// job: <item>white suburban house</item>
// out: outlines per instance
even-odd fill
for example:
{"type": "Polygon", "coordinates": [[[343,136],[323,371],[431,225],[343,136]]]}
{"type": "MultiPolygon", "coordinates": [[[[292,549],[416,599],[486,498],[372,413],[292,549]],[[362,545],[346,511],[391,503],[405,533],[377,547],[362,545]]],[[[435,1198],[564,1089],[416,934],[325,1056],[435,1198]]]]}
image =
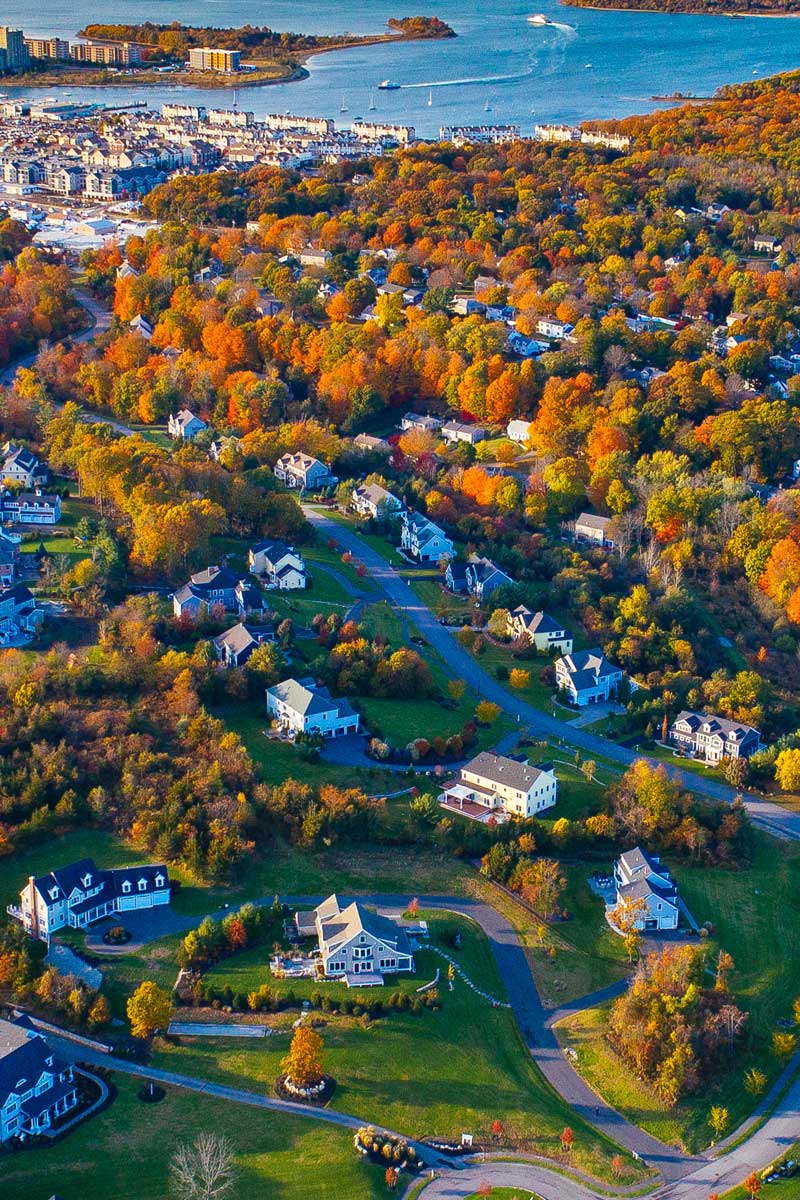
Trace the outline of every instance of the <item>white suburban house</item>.
{"type": "Polygon", "coordinates": [[[170,414],[168,421],[168,433],[174,439],[191,441],[208,428],[207,423],[187,409],[181,409],[174,415],[170,414]]]}
{"type": "Polygon", "coordinates": [[[576,541],[582,541],[606,548],[613,548],[616,544],[610,529],[611,523],[611,518],[583,512],[576,519],[574,525],[574,536],[576,541]]]}
{"type": "Polygon", "coordinates": [[[553,769],[548,763],[538,767],[490,752],[482,752],[460,769],[458,777],[448,783],[439,796],[439,802],[443,807],[484,823],[491,820],[503,822],[511,818],[529,818],[554,805],[557,800],[558,783],[553,769]]]}
{"type": "Polygon", "coordinates": [[[515,640],[527,636],[532,644],[538,651],[546,653],[557,650],[563,655],[571,654],[573,646],[573,639],[562,623],[543,611],[532,612],[524,605],[519,605],[509,612],[508,635],[515,640]]]}
{"type": "Polygon", "coordinates": [[[13,1021],[0,1018],[0,1144],[21,1136],[34,1136],[51,1127],[57,1120],[78,1105],[78,1093],[72,1064],[56,1057],[46,1040],[26,1016],[13,1021]]]}
{"type": "Polygon", "coordinates": [[[568,653],[555,662],[556,684],[559,689],[564,689],[572,703],[580,707],[595,703],[605,702],[615,697],[620,684],[625,675],[622,669],[611,663],[599,648],[568,653]]]}
{"type": "Polygon", "coordinates": [[[361,516],[385,519],[397,514],[403,509],[403,501],[378,483],[358,485],[352,489],[352,502],[355,509],[361,516]]]}
{"type": "Polygon", "coordinates": [[[360,433],[353,439],[353,443],[356,448],[364,452],[371,453],[375,453],[387,456],[392,453],[392,445],[385,439],[364,433],[360,433]]]}
{"type": "Polygon", "coordinates": [[[217,659],[226,667],[241,667],[248,661],[254,650],[264,643],[275,641],[275,630],[271,624],[261,625],[247,625],[242,621],[212,639],[212,645],[217,659]]]}
{"type": "Polygon", "coordinates": [[[718,763],[724,758],[746,758],[761,748],[761,736],[758,730],[748,725],[724,718],[683,709],[678,715],[669,730],[669,740],[676,745],[711,763],[718,763]]]}
{"type": "Polygon", "coordinates": [[[419,561],[437,562],[442,558],[452,558],[454,554],[454,547],[452,542],[440,528],[420,513],[404,511],[401,515],[401,547],[419,561]]]}
{"type": "Polygon", "coordinates": [[[339,479],[332,475],[328,467],[319,460],[302,452],[284,454],[274,465],[274,475],[289,488],[311,491],[335,485],[339,479]]]}
{"type": "Polygon", "coordinates": [[[613,908],[626,902],[643,902],[635,907],[642,909],[633,922],[636,928],[645,931],[675,930],[678,926],[679,913],[677,885],[667,869],[663,867],[658,856],[649,854],[637,847],[622,854],[614,865],[615,902],[611,906],[613,919],[613,908]]]}
{"type": "Polygon", "coordinates": [[[6,646],[35,634],[43,622],[44,617],[43,610],[37,607],[36,599],[27,587],[22,582],[8,586],[0,587],[0,647],[6,646]]]}
{"type": "Polygon", "coordinates": [[[20,893],[20,904],[8,906],[7,912],[22,924],[29,936],[49,942],[52,933],[66,926],[82,929],[110,914],[170,904],[170,886],[167,868],[162,864],[136,866],[104,870],[98,869],[93,860],[87,858],[39,877],[30,876],[27,883],[20,893]]]}
{"type": "Polygon", "coordinates": [[[317,684],[313,678],[296,679],[291,678],[267,689],[267,711],[284,731],[327,737],[335,737],[359,732],[359,717],[346,698],[332,698],[328,688],[317,684]]]}
{"type": "Polygon", "coordinates": [[[415,430],[425,432],[435,432],[442,427],[443,422],[440,418],[429,415],[422,415],[411,412],[407,412],[402,416],[399,428],[403,431],[415,430]]]}
{"type": "Polygon", "coordinates": [[[2,467],[0,467],[0,477],[4,483],[12,483],[19,484],[28,489],[32,489],[46,480],[47,476],[47,469],[31,451],[24,447],[20,447],[11,442],[7,442],[2,448],[2,467]]]}
{"type": "Polygon", "coordinates": [[[480,602],[498,588],[515,582],[505,572],[492,561],[472,553],[465,563],[459,563],[454,560],[449,563],[445,576],[448,588],[455,592],[467,592],[475,597],[480,602]]]}
{"type": "Polygon", "coordinates": [[[267,587],[282,590],[294,590],[306,588],[308,580],[306,566],[301,553],[284,542],[277,540],[265,540],[250,547],[248,553],[248,563],[250,572],[265,581],[267,587]]]}
{"type": "Polygon", "coordinates": [[[532,426],[532,422],[521,419],[512,419],[507,426],[506,432],[509,439],[519,444],[524,444],[529,440],[532,426]]]}
{"type": "Polygon", "coordinates": [[[415,964],[410,942],[405,930],[389,918],[381,916],[356,901],[343,908],[335,894],[329,897],[310,914],[298,913],[298,930],[307,929],[313,920],[325,977],[331,979],[344,979],[348,986],[382,985],[384,973],[414,972],[415,964]]]}
{"type": "Polygon", "coordinates": [[[262,611],[264,606],[263,597],[257,586],[238,577],[226,567],[212,565],[190,576],[190,580],[173,594],[173,612],[176,617],[188,617],[193,620],[197,619],[204,604],[209,611],[218,607],[228,612],[237,612],[242,618],[249,613],[262,611]]]}
{"type": "Polygon", "coordinates": [[[542,318],[537,321],[536,332],[544,336],[552,339],[561,340],[567,338],[573,331],[573,326],[566,322],[548,318],[542,318]]]}
{"type": "Polygon", "coordinates": [[[61,517],[61,498],[55,494],[46,494],[37,489],[33,492],[14,493],[7,490],[0,491],[0,520],[12,523],[34,525],[55,525],[61,517]]]}

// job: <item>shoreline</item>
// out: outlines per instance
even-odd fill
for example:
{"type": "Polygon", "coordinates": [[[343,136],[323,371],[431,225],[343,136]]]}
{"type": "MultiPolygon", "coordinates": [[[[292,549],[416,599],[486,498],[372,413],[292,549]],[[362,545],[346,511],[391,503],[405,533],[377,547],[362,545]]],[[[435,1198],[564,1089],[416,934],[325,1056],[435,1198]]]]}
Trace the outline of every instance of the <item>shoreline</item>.
{"type": "Polygon", "coordinates": [[[733,19],[772,19],[776,20],[800,18],[800,11],[784,12],[760,12],[748,10],[739,10],[727,12],[711,9],[704,11],[689,8],[666,11],[640,7],[634,4],[626,5],[622,4],[606,5],[578,3],[573,0],[558,0],[563,7],[601,12],[634,13],[638,15],[711,17],[733,19]]]}
{"type": "Polygon", "coordinates": [[[294,57],[294,61],[280,74],[265,78],[252,78],[260,70],[256,62],[256,72],[241,71],[229,75],[208,73],[168,72],[163,73],[147,72],[131,75],[116,73],[105,79],[97,79],[97,72],[86,72],[94,78],[84,79],[81,69],[31,75],[29,80],[18,75],[0,75],[0,88],[50,89],[56,88],[151,88],[159,86],[182,88],[204,88],[210,90],[242,89],[298,82],[308,78],[311,73],[306,65],[312,58],[320,55],[395,42],[438,42],[449,38],[408,35],[391,30],[385,33],[363,36],[351,41],[298,52],[294,57]]]}

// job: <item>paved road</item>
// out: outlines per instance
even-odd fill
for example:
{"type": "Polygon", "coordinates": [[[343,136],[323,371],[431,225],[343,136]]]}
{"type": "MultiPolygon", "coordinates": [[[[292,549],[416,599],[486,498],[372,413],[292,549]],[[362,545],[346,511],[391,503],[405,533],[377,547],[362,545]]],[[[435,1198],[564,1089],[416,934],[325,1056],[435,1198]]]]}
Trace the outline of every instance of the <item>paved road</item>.
{"type": "MultiPolygon", "coordinates": [[[[600,755],[626,766],[646,756],[555,718],[514,696],[484,670],[477,661],[460,646],[449,629],[441,624],[404,579],[382,557],[351,530],[311,506],[303,506],[307,518],[323,536],[332,538],[362,561],[386,598],[411,619],[456,677],[463,678],[477,694],[496,703],[508,714],[527,725],[535,736],[557,739],[587,755],[600,755]]],[[[750,793],[745,793],[743,799],[753,821],[774,835],[793,840],[800,840],[800,815],[750,793]]],[[[721,782],[649,759],[655,765],[665,765],[667,771],[687,789],[708,799],[732,803],[738,792],[721,782]]]]}

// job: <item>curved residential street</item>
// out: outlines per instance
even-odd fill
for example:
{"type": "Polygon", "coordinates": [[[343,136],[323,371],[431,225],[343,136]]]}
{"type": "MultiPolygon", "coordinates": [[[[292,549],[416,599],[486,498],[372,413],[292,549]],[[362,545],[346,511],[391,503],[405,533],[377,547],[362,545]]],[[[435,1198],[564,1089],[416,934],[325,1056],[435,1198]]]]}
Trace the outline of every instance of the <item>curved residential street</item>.
{"type": "MultiPolygon", "coordinates": [[[[363,563],[385,598],[415,624],[455,677],[462,678],[477,694],[498,704],[503,711],[526,725],[535,736],[560,739],[563,743],[588,755],[601,755],[624,766],[647,757],[597,735],[575,727],[532,706],[511,693],[484,670],[476,660],[459,645],[449,628],[442,625],[400,574],[354,532],[312,506],[304,505],[303,510],[310,523],[325,537],[333,539],[363,563]]],[[[750,793],[742,793],[743,801],[753,821],[773,835],[792,840],[800,840],[800,812],[790,812],[779,805],[750,793]]],[[[661,765],[688,790],[709,799],[731,803],[738,794],[736,790],[716,780],[682,770],[676,766],[649,759],[655,765],[661,765]]]]}

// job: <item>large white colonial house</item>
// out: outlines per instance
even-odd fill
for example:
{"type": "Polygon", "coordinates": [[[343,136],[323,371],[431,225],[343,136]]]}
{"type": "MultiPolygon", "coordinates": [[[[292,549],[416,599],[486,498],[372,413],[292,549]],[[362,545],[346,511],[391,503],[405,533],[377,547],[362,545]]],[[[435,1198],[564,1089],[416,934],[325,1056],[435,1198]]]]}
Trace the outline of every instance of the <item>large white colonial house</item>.
{"type": "Polygon", "coordinates": [[[420,562],[437,562],[443,558],[451,558],[455,555],[453,543],[440,528],[421,514],[416,512],[410,513],[406,511],[401,514],[402,525],[401,530],[401,547],[420,562]]]}
{"type": "Polygon", "coordinates": [[[521,819],[529,818],[554,805],[557,800],[558,783],[553,769],[549,764],[536,767],[492,752],[482,752],[460,769],[458,777],[447,784],[439,797],[439,802],[443,807],[484,823],[491,820],[503,822],[513,817],[521,819]]]}
{"type": "Polygon", "coordinates": [[[24,492],[16,493],[6,490],[0,491],[0,520],[18,524],[54,526],[61,518],[61,498],[56,494],[46,494],[37,489],[33,492],[24,492]]]}
{"type": "Polygon", "coordinates": [[[529,638],[532,645],[540,652],[549,652],[557,650],[563,655],[571,654],[573,646],[573,639],[562,623],[543,611],[532,612],[524,605],[520,605],[509,612],[508,629],[509,636],[516,640],[525,636],[529,638]]]}
{"type": "Polygon", "coordinates": [[[572,703],[580,707],[596,703],[606,702],[616,697],[619,686],[625,676],[623,670],[610,662],[599,648],[568,653],[555,662],[556,683],[557,687],[564,690],[572,703]]]}
{"type": "Polygon", "coordinates": [[[39,877],[31,876],[20,894],[19,906],[9,905],[7,912],[22,924],[29,935],[48,942],[53,933],[66,926],[83,929],[110,914],[170,904],[170,885],[167,867],[162,864],[135,866],[105,870],[98,869],[93,860],[87,858],[39,877]]]}
{"type": "Polygon", "coordinates": [[[310,914],[298,913],[298,930],[309,929],[311,917],[317,937],[325,978],[344,978],[348,986],[382,985],[384,973],[414,972],[415,964],[411,946],[405,930],[390,919],[379,915],[356,901],[342,908],[335,893],[329,897],[310,914]]]}
{"type": "Polygon", "coordinates": [[[387,519],[398,514],[403,507],[403,501],[378,483],[359,485],[353,488],[352,495],[353,508],[362,516],[378,519],[387,519]]]}
{"type": "Polygon", "coordinates": [[[282,590],[294,590],[306,588],[308,580],[306,566],[301,553],[284,542],[277,540],[265,540],[250,547],[248,553],[248,563],[250,572],[265,581],[267,587],[282,590]]]}
{"type": "Polygon", "coordinates": [[[26,1016],[13,1021],[0,1018],[0,1144],[21,1136],[34,1136],[51,1127],[57,1119],[74,1109],[78,1103],[78,1093],[72,1064],[57,1058],[45,1039],[26,1016]]]}
{"type": "Polygon", "coordinates": [[[291,678],[266,689],[267,711],[284,731],[326,737],[336,737],[359,732],[359,717],[346,698],[332,698],[328,688],[317,684],[313,678],[298,680],[291,678]]]}
{"type": "Polygon", "coordinates": [[[633,922],[637,929],[645,931],[675,930],[678,926],[679,913],[677,885],[667,869],[662,865],[658,856],[649,854],[637,847],[623,853],[614,865],[615,900],[610,914],[613,922],[613,908],[626,902],[634,902],[640,911],[633,922]]]}
{"type": "Polygon", "coordinates": [[[327,466],[319,460],[302,452],[284,454],[274,465],[274,475],[289,488],[312,491],[335,485],[339,479],[332,474],[327,466]]]}
{"type": "Polygon", "coordinates": [[[748,725],[724,718],[683,709],[678,715],[669,730],[669,740],[674,744],[712,763],[718,763],[724,758],[746,758],[761,748],[761,738],[758,730],[748,725]]]}
{"type": "Polygon", "coordinates": [[[11,442],[6,442],[0,451],[3,461],[0,470],[0,476],[3,482],[19,484],[28,489],[32,489],[46,480],[48,474],[47,469],[33,453],[25,447],[21,447],[11,442]]]}

